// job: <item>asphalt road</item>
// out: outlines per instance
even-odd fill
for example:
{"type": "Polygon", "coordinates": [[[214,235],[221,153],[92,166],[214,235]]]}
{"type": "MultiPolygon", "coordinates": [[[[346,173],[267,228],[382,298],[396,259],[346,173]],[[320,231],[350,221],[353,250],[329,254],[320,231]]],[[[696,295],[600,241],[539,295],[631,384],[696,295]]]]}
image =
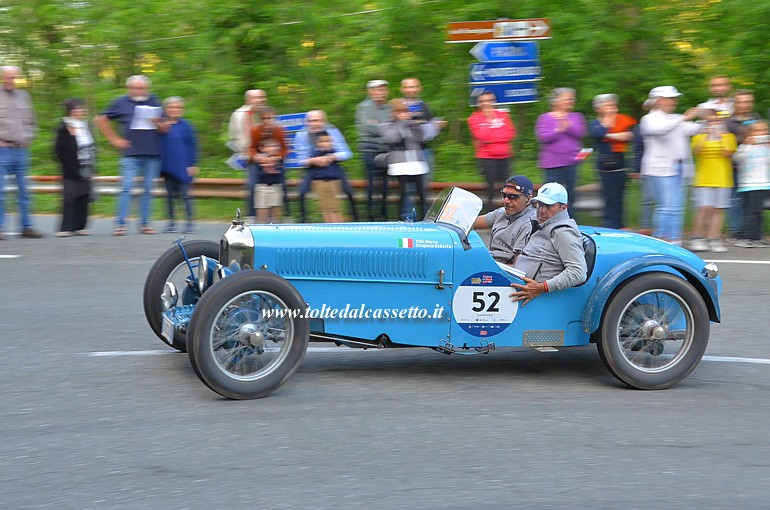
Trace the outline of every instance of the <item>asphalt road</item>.
{"type": "MultiPolygon", "coordinates": [[[[154,259],[170,245],[171,235],[110,237],[108,220],[98,220],[93,237],[33,240],[13,238],[0,242],[0,509],[180,509],[339,508],[343,509],[652,508],[767,508],[770,486],[770,443],[768,439],[770,372],[770,266],[721,262],[723,324],[713,326],[707,357],[690,377],[670,391],[645,392],[626,389],[605,370],[594,347],[566,349],[553,353],[503,349],[478,357],[446,356],[425,350],[362,351],[314,345],[296,376],[265,400],[239,402],[222,399],[197,380],[185,356],[165,347],[147,327],[141,304],[143,280],[154,259]]],[[[718,260],[770,261],[770,249],[732,250],[718,260]]],[[[218,240],[226,225],[202,225],[199,238],[218,240]]],[[[39,226],[51,233],[55,218],[39,217],[39,226]]]]}

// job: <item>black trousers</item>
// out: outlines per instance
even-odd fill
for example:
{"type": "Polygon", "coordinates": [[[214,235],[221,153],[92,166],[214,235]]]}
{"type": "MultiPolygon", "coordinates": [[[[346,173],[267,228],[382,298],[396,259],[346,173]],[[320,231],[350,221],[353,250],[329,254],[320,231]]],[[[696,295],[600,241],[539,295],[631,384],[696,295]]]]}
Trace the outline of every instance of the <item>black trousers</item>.
{"type": "Polygon", "coordinates": [[[87,222],[90,198],[89,194],[63,200],[62,217],[60,231],[69,232],[73,232],[85,229],[87,222]]]}
{"type": "Polygon", "coordinates": [[[426,200],[423,179],[423,175],[402,175],[397,177],[398,179],[400,196],[399,199],[399,211],[403,211],[408,194],[409,183],[413,184],[416,190],[419,201],[419,209],[417,212],[416,222],[423,219],[425,214],[425,204],[426,200]]]}
{"type": "Polygon", "coordinates": [[[744,235],[751,240],[761,240],[763,236],[763,225],[764,201],[767,194],[767,190],[756,190],[739,193],[739,195],[743,195],[744,215],[744,235]]]}

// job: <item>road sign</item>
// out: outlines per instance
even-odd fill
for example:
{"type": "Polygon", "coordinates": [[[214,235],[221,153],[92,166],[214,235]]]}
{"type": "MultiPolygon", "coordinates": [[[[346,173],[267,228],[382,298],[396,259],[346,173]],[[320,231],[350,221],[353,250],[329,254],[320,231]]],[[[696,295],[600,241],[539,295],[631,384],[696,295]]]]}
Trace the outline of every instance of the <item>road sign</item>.
{"type": "Polygon", "coordinates": [[[470,86],[470,102],[471,106],[476,106],[476,100],[481,93],[486,92],[492,92],[496,97],[496,104],[500,105],[511,104],[516,104],[533,103],[538,101],[538,94],[536,82],[515,82],[513,83],[496,83],[485,85],[481,85],[475,84],[470,86]]]}
{"type": "Polygon", "coordinates": [[[541,79],[541,68],[538,61],[534,60],[532,61],[508,62],[489,62],[469,64],[470,74],[469,80],[470,84],[509,82],[516,82],[533,81],[541,79]]]}
{"type": "Polygon", "coordinates": [[[296,151],[294,149],[294,138],[297,132],[301,130],[305,125],[306,111],[299,113],[276,115],[276,121],[283,129],[285,133],[286,142],[290,150],[287,156],[284,160],[284,165],[286,169],[300,168],[299,162],[296,151]]]}
{"type": "Polygon", "coordinates": [[[455,22],[447,25],[446,36],[446,42],[451,43],[498,40],[526,40],[551,39],[551,31],[550,20],[543,18],[534,19],[477,21],[465,22],[455,22]]]}
{"type": "Polygon", "coordinates": [[[498,41],[494,42],[488,41],[476,43],[470,51],[471,55],[481,62],[521,61],[522,60],[539,60],[539,48],[537,42],[518,42],[498,41]]]}

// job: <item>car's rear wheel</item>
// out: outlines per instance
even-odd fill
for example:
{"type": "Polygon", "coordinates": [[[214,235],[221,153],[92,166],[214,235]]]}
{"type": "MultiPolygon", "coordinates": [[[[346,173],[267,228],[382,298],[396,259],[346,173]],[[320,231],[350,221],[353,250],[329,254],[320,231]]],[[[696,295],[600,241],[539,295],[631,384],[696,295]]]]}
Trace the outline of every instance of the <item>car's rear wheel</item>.
{"type": "Polygon", "coordinates": [[[675,385],[691,373],[700,361],[707,347],[710,329],[708,310],[702,297],[694,287],[684,279],[667,273],[648,273],[637,277],[622,286],[611,298],[605,312],[597,345],[602,360],[612,374],[627,385],[639,389],[663,389],[675,385]]]}
{"type": "Polygon", "coordinates": [[[272,273],[248,270],[236,273],[215,283],[199,300],[188,330],[188,356],[197,375],[213,391],[231,399],[252,399],[266,396],[282,385],[298,368],[305,354],[309,339],[309,325],[307,319],[293,316],[291,312],[304,311],[306,306],[301,296],[291,283],[272,273]]]}
{"type": "MultiPolygon", "coordinates": [[[[161,255],[150,269],[145,282],[143,294],[143,302],[145,315],[152,330],[161,340],[182,352],[186,352],[186,334],[175,330],[171,343],[162,335],[163,293],[166,282],[173,283],[179,294],[179,304],[195,304],[199,297],[197,293],[187,285],[187,279],[190,275],[190,270],[181,249],[178,245],[174,245],[161,255]]],[[[193,274],[197,274],[197,269],[201,255],[216,259],[219,255],[219,245],[215,242],[203,240],[195,240],[182,243],[193,270],[193,274]]]]}

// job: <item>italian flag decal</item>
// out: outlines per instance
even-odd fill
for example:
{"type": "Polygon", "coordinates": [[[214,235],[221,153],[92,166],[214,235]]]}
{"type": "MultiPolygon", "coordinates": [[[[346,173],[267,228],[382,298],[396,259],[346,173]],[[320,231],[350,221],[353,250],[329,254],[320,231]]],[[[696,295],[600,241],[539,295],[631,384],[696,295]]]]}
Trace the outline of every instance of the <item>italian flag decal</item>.
{"type": "Polygon", "coordinates": [[[398,242],[398,246],[401,248],[414,248],[414,242],[413,238],[400,238],[398,242]]]}

